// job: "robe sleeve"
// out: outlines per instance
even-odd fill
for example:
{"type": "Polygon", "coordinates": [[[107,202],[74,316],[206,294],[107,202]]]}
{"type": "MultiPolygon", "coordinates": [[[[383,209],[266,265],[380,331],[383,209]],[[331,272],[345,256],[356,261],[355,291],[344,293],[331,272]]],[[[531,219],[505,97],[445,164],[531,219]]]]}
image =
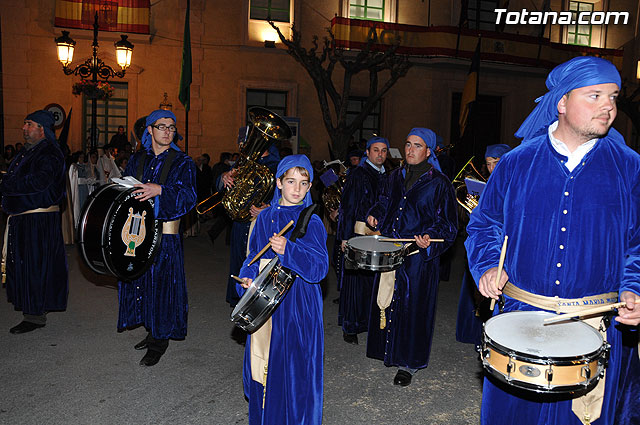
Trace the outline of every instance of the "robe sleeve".
{"type": "Polygon", "coordinates": [[[469,267],[475,282],[479,282],[480,278],[487,270],[498,266],[501,249],[504,237],[503,230],[505,217],[503,212],[504,196],[509,178],[507,174],[508,158],[503,158],[497,165],[490,177],[480,199],[479,204],[470,215],[470,220],[467,226],[468,237],[465,243],[468,259],[469,267]]]}
{"type": "Polygon", "coordinates": [[[434,207],[437,211],[435,221],[422,234],[427,234],[432,238],[444,238],[444,243],[432,243],[428,248],[419,250],[420,254],[424,260],[430,260],[442,254],[454,243],[457,233],[457,205],[452,185],[445,179],[440,179],[440,185],[435,195],[435,203],[434,207]]]}
{"type": "Polygon", "coordinates": [[[307,232],[304,237],[300,238],[293,242],[289,241],[286,243],[284,255],[278,255],[283,266],[289,268],[300,276],[305,281],[311,283],[318,283],[327,275],[329,262],[329,258],[326,243],[327,236],[324,225],[318,216],[313,215],[308,225],[307,232]]]}
{"type": "Polygon", "coordinates": [[[390,203],[390,192],[392,185],[392,183],[398,176],[396,171],[386,179],[385,179],[379,194],[377,201],[369,210],[366,214],[365,221],[368,216],[372,216],[378,220],[378,228],[384,220],[390,203]]]}
{"type": "Polygon", "coordinates": [[[46,148],[30,159],[34,164],[27,173],[23,172],[9,173],[4,177],[0,186],[0,191],[5,194],[13,196],[20,195],[33,195],[45,192],[51,185],[57,185],[64,168],[61,153],[53,151],[56,148],[46,148]]]}
{"type": "Polygon", "coordinates": [[[195,164],[190,158],[186,157],[178,164],[170,173],[165,183],[162,187],[162,193],[156,199],[156,211],[158,219],[167,220],[174,220],[186,214],[194,208],[196,204],[195,173],[195,164]]]}
{"type": "Polygon", "coordinates": [[[340,211],[338,224],[336,232],[336,240],[339,241],[347,240],[354,236],[354,228],[358,206],[363,197],[362,196],[364,176],[359,173],[353,172],[346,181],[343,191],[340,204],[340,211]]]}
{"type": "Polygon", "coordinates": [[[619,292],[630,291],[640,295],[640,182],[636,181],[632,187],[631,196],[631,202],[630,206],[631,210],[628,247],[624,259],[624,272],[619,292]]]}

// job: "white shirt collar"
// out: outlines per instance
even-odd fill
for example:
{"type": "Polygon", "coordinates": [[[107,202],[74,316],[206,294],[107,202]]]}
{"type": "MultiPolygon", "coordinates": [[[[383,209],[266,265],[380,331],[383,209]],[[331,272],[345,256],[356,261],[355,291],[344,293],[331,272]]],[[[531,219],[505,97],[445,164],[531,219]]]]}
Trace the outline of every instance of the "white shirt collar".
{"type": "Polygon", "coordinates": [[[385,172],[384,164],[379,167],[374,164],[373,164],[367,157],[366,162],[370,165],[375,169],[381,173],[381,174],[385,172]]]}
{"type": "Polygon", "coordinates": [[[548,134],[552,147],[560,154],[567,157],[567,161],[564,164],[570,172],[581,162],[583,158],[595,145],[599,138],[592,139],[580,145],[574,152],[570,152],[566,144],[560,140],[553,136],[553,132],[558,128],[558,121],[556,121],[548,127],[548,134]]]}

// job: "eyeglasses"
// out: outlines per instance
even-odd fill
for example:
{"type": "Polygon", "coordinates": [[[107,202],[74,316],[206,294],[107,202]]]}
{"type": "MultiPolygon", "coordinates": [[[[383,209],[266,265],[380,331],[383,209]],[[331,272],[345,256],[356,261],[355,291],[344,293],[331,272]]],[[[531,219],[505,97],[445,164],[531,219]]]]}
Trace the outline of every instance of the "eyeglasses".
{"type": "Polygon", "coordinates": [[[160,131],[165,131],[167,130],[172,133],[177,131],[177,127],[174,125],[169,125],[169,126],[162,124],[158,125],[152,125],[152,127],[153,127],[160,131]]]}

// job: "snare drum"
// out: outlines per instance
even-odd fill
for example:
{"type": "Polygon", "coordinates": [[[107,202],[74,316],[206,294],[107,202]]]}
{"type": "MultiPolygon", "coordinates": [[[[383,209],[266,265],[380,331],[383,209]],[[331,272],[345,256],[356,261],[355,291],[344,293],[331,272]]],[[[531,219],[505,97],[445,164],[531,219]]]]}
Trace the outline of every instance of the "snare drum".
{"type": "Polygon", "coordinates": [[[543,319],[556,316],[554,314],[540,311],[515,311],[494,316],[484,324],[483,339],[481,354],[483,365],[487,372],[499,380],[513,386],[538,393],[569,393],[577,391],[587,391],[593,388],[604,373],[609,346],[597,330],[585,323],[578,321],[544,324],[543,319]]]}
{"type": "Polygon", "coordinates": [[[357,236],[349,239],[346,244],[344,256],[345,260],[345,267],[349,269],[359,269],[380,272],[395,270],[402,264],[404,252],[403,244],[399,243],[385,242],[377,241],[385,237],[376,235],[374,236],[357,236]]]}
{"type": "Polygon", "coordinates": [[[274,257],[262,270],[257,277],[253,281],[232,312],[231,319],[238,326],[248,332],[252,333],[263,325],[275,311],[285,297],[296,278],[297,274],[279,264],[279,257],[274,257]]]}
{"type": "Polygon", "coordinates": [[[95,273],[112,275],[126,281],[138,278],[151,266],[160,244],[162,233],[162,222],[155,220],[153,200],[149,200],[142,202],[136,199],[133,193],[134,189],[111,183],[101,186],[90,194],[82,209],[78,225],[78,246],[84,261],[95,273]]]}

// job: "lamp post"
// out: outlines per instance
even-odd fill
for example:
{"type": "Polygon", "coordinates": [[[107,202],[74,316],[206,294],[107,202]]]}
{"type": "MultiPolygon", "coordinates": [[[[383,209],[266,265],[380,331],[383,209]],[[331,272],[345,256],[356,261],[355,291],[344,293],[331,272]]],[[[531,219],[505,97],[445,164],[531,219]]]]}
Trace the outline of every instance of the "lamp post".
{"type": "MultiPolygon", "coordinates": [[[[130,66],[131,62],[132,52],[134,45],[127,40],[127,35],[121,35],[121,40],[114,43],[116,51],[116,60],[121,69],[120,71],[116,71],[102,61],[98,56],[98,14],[96,11],[93,27],[93,45],[92,56],[83,63],[78,65],[74,68],[69,67],[73,59],[73,53],[76,42],[70,38],[68,31],[62,31],[62,36],[54,39],[57,46],[58,58],[62,65],[65,75],[79,75],[83,80],[91,78],[92,84],[96,85],[99,78],[106,81],[111,77],[124,77],[126,69],[130,66]]],[[[91,97],[91,127],[90,146],[91,150],[95,150],[97,146],[97,99],[95,95],[91,97]]]]}

